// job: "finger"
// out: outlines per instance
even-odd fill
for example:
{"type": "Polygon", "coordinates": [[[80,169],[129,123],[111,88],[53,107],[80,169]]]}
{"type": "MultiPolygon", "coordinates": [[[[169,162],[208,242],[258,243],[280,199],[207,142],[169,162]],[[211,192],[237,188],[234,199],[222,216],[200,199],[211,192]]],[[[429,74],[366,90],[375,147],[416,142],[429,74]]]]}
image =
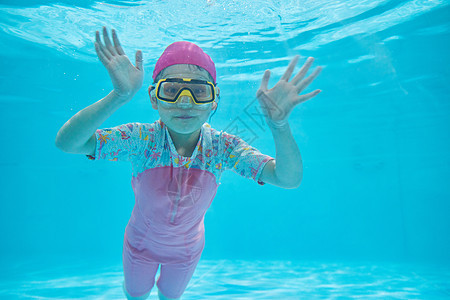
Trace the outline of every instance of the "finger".
{"type": "Polygon", "coordinates": [[[106,48],[110,53],[113,56],[117,55],[117,53],[116,51],[112,45],[110,40],[108,34],[107,30],[105,26],[103,26],[103,35],[104,41],[106,48]]]}
{"type": "Polygon", "coordinates": [[[136,63],[136,68],[142,71],[143,70],[143,66],[142,51],[140,50],[138,50],[135,55],[136,63]]]}
{"type": "Polygon", "coordinates": [[[288,81],[291,76],[296,65],[299,59],[299,55],[296,55],[291,61],[287,69],[281,79],[282,80],[288,81]]]}
{"type": "Polygon", "coordinates": [[[104,65],[106,66],[107,65],[109,61],[105,56],[99,47],[99,45],[96,41],[95,43],[95,49],[99,59],[103,64],[104,65]]]}
{"type": "Polygon", "coordinates": [[[107,50],[102,43],[100,39],[100,36],[99,31],[96,31],[96,42],[99,50],[108,61],[111,59],[111,56],[107,50]]]}
{"type": "Polygon", "coordinates": [[[317,67],[313,73],[299,84],[296,87],[298,93],[299,93],[307,87],[320,73],[322,69],[321,67],[317,67]]]}
{"type": "Polygon", "coordinates": [[[294,102],[295,106],[296,105],[300,103],[304,102],[314,97],[320,93],[322,91],[320,90],[316,90],[314,91],[304,95],[299,96],[294,102]]]}
{"type": "Polygon", "coordinates": [[[304,77],[311,66],[314,60],[314,58],[313,57],[309,57],[306,62],[297,75],[293,78],[291,82],[293,85],[297,85],[304,77]]]}
{"type": "Polygon", "coordinates": [[[112,34],[113,40],[116,50],[119,55],[125,55],[124,51],[123,50],[119,41],[116,31],[113,28],[112,30],[112,34]]]}
{"type": "Polygon", "coordinates": [[[266,91],[268,88],[268,84],[270,77],[270,70],[266,70],[263,75],[263,76],[260,87],[261,90],[266,91]]]}

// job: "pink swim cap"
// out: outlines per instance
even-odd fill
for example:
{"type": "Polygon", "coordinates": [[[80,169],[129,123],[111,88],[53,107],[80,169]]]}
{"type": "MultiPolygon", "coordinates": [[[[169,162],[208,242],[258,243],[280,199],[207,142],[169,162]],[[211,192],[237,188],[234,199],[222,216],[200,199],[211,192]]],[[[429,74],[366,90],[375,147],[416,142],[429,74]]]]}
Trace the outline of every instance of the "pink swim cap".
{"type": "Polygon", "coordinates": [[[210,56],[203,51],[200,47],[193,43],[185,41],[181,41],[173,43],[166,48],[156,63],[152,78],[155,80],[158,74],[165,68],[172,65],[179,64],[190,64],[199,66],[209,72],[212,77],[215,85],[216,81],[216,72],[215,65],[210,56]]]}

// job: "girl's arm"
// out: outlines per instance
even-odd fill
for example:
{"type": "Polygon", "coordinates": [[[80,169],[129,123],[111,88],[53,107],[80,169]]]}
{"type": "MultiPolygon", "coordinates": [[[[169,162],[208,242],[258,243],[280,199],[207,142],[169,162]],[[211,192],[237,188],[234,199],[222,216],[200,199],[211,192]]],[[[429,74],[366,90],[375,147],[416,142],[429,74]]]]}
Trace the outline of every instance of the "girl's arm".
{"type": "Polygon", "coordinates": [[[305,79],[303,79],[314,60],[312,57],[308,58],[305,64],[295,76],[290,80],[290,78],[299,59],[299,56],[295,56],[290,63],[287,69],[280,80],[272,89],[268,89],[268,83],[270,76],[270,71],[266,70],[263,77],[260,88],[257,92],[257,96],[266,118],[267,123],[272,132],[276,148],[276,160],[268,162],[263,170],[259,180],[278,186],[286,188],[295,188],[299,186],[303,176],[303,168],[301,155],[298,147],[294,139],[288,122],[288,118],[294,107],[299,104],[312,98],[321,92],[321,90],[316,90],[304,95],[299,95],[319,74],[323,68],[318,67],[312,74],[305,79]]]}
{"type": "Polygon", "coordinates": [[[96,144],[95,130],[120,107],[124,104],[129,101],[129,99],[119,96],[113,90],[104,98],[80,111],[64,124],[57,134],[55,141],[55,145],[64,152],[72,153],[94,155],[96,144]]]}
{"type": "Polygon", "coordinates": [[[109,38],[106,27],[103,27],[104,45],[100,39],[100,34],[96,30],[96,36],[95,49],[98,57],[109,73],[114,89],[104,98],[82,110],[64,124],[57,134],[55,142],[57,147],[66,152],[93,155],[95,150],[96,145],[95,130],[120,107],[131,100],[134,95],[140,88],[143,82],[144,73],[142,61],[142,53],[140,50],[136,52],[136,66],[133,66],[121,47],[118,37],[114,29],[112,31],[113,44],[109,38]]]}
{"type": "Polygon", "coordinates": [[[285,122],[285,126],[277,127],[268,127],[271,129],[275,144],[276,150],[276,159],[268,162],[265,166],[260,176],[259,180],[269,184],[288,189],[291,189],[299,187],[303,176],[303,166],[300,151],[295,141],[290,128],[289,123],[285,122]]]}

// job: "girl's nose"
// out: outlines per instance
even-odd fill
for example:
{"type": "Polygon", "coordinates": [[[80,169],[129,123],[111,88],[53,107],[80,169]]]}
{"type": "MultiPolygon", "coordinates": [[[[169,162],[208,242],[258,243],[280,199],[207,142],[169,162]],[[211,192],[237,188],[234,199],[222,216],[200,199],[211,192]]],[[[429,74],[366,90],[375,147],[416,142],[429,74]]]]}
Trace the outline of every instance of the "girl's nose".
{"type": "Polygon", "coordinates": [[[179,98],[177,102],[177,105],[181,107],[189,107],[193,105],[194,104],[193,100],[190,96],[186,96],[184,95],[179,98]]]}

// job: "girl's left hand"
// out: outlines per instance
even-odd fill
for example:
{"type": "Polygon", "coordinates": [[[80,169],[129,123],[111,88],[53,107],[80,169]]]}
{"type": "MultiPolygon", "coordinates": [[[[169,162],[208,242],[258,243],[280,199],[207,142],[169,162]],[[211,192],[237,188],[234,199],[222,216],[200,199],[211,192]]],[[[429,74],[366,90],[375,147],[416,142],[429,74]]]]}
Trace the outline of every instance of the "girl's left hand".
{"type": "Polygon", "coordinates": [[[316,90],[304,95],[299,95],[319,74],[323,68],[317,67],[315,71],[310,76],[303,80],[304,77],[315,59],[313,57],[309,57],[301,69],[290,82],[288,82],[299,59],[299,54],[293,58],[284,74],[277,84],[272,88],[268,90],[268,83],[270,76],[270,70],[266,70],[262,79],[261,85],[257,92],[257,97],[266,117],[273,121],[287,121],[288,118],[293,108],[298,104],[306,101],[312,98],[321,92],[321,90],[316,90]]]}

